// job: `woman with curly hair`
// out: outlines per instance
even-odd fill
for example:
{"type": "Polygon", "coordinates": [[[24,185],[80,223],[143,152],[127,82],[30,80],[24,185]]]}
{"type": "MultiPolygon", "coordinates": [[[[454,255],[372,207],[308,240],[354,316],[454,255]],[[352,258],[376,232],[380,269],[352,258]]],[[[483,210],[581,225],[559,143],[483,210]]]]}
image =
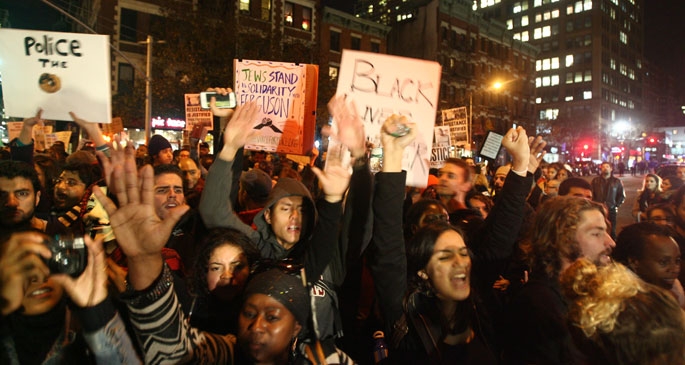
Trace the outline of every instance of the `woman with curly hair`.
{"type": "Polygon", "coordinates": [[[190,287],[195,297],[189,313],[191,325],[205,331],[221,334],[236,333],[237,325],[237,316],[241,303],[240,299],[249,276],[251,267],[261,257],[258,250],[247,236],[236,230],[224,228],[218,228],[210,231],[204,241],[204,248],[197,258],[190,287]]]}
{"type": "Polygon", "coordinates": [[[642,188],[638,193],[636,200],[633,205],[632,210],[632,214],[636,221],[637,222],[646,221],[646,212],[649,206],[663,202],[663,198],[661,196],[661,179],[657,174],[650,174],[645,175],[642,188]]]}
{"type": "Polygon", "coordinates": [[[573,325],[579,328],[586,338],[588,347],[584,351],[593,351],[591,363],[600,364],[642,364],[646,365],[667,364],[685,364],[685,318],[677,302],[667,291],[641,280],[621,263],[598,267],[586,259],[580,259],[571,265],[561,276],[561,285],[570,305],[568,317],[573,325]]]}

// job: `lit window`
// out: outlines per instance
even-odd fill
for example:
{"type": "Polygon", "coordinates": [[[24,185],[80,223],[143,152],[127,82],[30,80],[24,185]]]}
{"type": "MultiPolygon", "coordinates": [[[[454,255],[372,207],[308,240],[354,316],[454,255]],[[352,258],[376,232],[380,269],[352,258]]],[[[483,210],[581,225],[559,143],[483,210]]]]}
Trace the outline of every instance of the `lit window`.
{"type": "Polygon", "coordinates": [[[329,78],[330,80],[334,80],[337,79],[338,75],[338,71],[339,71],[338,67],[333,66],[329,66],[329,78]]]}
{"type": "Polygon", "coordinates": [[[523,15],[525,16],[522,16],[521,21],[521,26],[528,26],[529,24],[529,20],[527,15],[523,15]]]}
{"type": "Polygon", "coordinates": [[[538,88],[542,86],[542,82],[541,78],[537,77],[535,81],[536,81],[536,88],[538,88]]]}
{"type": "Polygon", "coordinates": [[[592,71],[590,70],[586,70],[584,76],[584,81],[587,82],[592,81],[592,71]]]}
{"type": "Polygon", "coordinates": [[[572,84],[574,82],[573,77],[574,74],[571,72],[570,72],[566,74],[566,84],[572,84]]]}
{"type": "Polygon", "coordinates": [[[551,68],[554,69],[559,69],[560,65],[559,62],[559,58],[557,57],[553,57],[551,60],[551,68]]]}
{"type": "Polygon", "coordinates": [[[545,86],[550,86],[550,77],[548,76],[546,76],[542,78],[542,85],[545,86]]]}
{"type": "Polygon", "coordinates": [[[560,13],[558,9],[556,9],[552,11],[552,18],[558,18],[560,13]]]}
{"type": "Polygon", "coordinates": [[[543,19],[546,20],[550,20],[551,18],[551,13],[549,12],[545,12],[543,15],[543,19]]]}
{"type": "Polygon", "coordinates": [[[508,30],[512,30],[513,28],[513,21],[512,19],[508,19],[506,23],[507,24],[507,28],[508,30]]]}
{"type": "Polygon", "coordinates": [[[550,59],[544,59],[542,63],[542,69],[545,70],[549,70],[550,68],[550,59]]]}
{"type": "Polygon", "coordinates": [[[293,26],[294,21],[293,14],[293,4],[291,3],[286,2],[284,5],[285,23],[285,25],[289,26],[293,26]]]}
{"type": "Polygon", "coordinates": [[[541,97],[537,97],[535,100],[536,104],[540,104],[542,103],[542,99],[541,97]]]}
{"type": "Polygon", "coordinates": [[[513,13],[515,14],[520,12],[522,11],[521,4],[520,2],[516,2],[518,3],[514,3],[513,9],[513,13]]]}
{"type": "Polygon", "coordinates": [[[573,96],[566,96],[565,99],[565,101],[573,101],[573,96]]]}
{"type": "Polygon", "coordinates": [[[521,33],[521,40],[524,42],[528,42],[529,40],[529,32],[527,31],[525,31],[521,33]]]}
{"type": "Polygon", "coordinates": [[[575,71],[575,77],[574,81],[577,83],[583,82],[583,73],[581,71],[577,71],[576,73],[575,71]]]}
{"type": "Polygon", "coordinates": [[[551,27],[549,26],[545,26],[543,27],[542,36],[545,37],[550,37],[551,35],[551,27]]]}
{"type": "Polygon", "coordinates": [[[583,11],[583,6],[582,1],[577,1],[575,4],[575,13],[579,13],[583,11]]]}
{"type": "Polygon", "coordinates": [[[584,6],[583,6],[585,11],[591,10],[592,8],[592,0],[584,0],[584,6]]]}
{"type": "Polygon", "coordinates": [[[521,40],[521,33],[514,33],[513,38],[515,40],[521,40]]]}
{"type": "Polygon", "coordinates": [[[584,100],[587,100],[592,99],[592,91],[585,91],[584,90],[583,95],[584,100]]]}
{"type": "Polygon", "coordinates": [[[628,44],[628,38],[627,34],[622,31],[619,32],[619,37],[620,41],[624,44],[628,44]]]}
{"type": "Polygon", "coordinates": [[[536,60],[536,71],[540,71],[542,68],[542,61],[540,60],[536,60]]]}
{"type": "Polygon", "coordinates": [[[312,12],[312,8],[303,7],[302,10],[302,21],[301,28],[306,31],[311,31],[312,12]]]}
{"type": "Polygon", "coordinates": [[[571,6],[570,4],[567,8],[567,15],[570,15],[574,13],[573,8],[572,4],[571,6]]]}
{"type": "Polygon", "coordinates": [[[558,75],[552,75],[551,78],[551,84],[552,86],[559,85],[559,83],[560,79],[558,75]]]}
{"type": "Polygon", "coordinates": [[[250,0],[240,0],[239,6],[239,10],[242,12],[246,12],[249,13],[250,11],[250,0]]]}
{"type": "Polygon", "coordinates": [[[540,13],[536,14],[535,18],[535,22],[537,23],[542,21],[542,14],[538,14],[540,13]]]}
{"type": "Polygon", "coordinates": [[[541,28],[537,28],[535,29],[534,30],[534,39],[540,39],[542,36],[542,30],[541,28]]]}
{"type": "Polygon", "coordinates": [[[612,70],[616,70],[616,63],[615,59],[611,58],[613,59],[610,59],[610,67],[612,70]]]}
{"type": "Polygon", "coordinates": [[[574,56],[572,55],[566,55],[565,62],[565,67],[569,67],[573,65],[574,61],[574,56]]]}
{"type": "Polygon", "coordinates": [[[542,0],[536,0],[532,1],[534,2],[534,7],[538,7],[542,5],[542,0]]]}
{"type": "Polygon", "coordinates": [[[616,13],[615,9],[611,8],[610,11],[610,16],[612,20],[615,20],[616,18],[616,13]]]}

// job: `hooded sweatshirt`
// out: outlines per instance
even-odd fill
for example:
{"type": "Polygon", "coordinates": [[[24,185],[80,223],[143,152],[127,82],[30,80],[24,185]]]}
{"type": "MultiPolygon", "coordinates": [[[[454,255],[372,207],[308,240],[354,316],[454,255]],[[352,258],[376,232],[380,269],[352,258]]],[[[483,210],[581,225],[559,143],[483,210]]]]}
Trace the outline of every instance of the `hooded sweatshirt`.
{"type": "Polygon", "coordinates": [[[208,228],[220,227],[237,229],[250,237],[260,251],[263,258],[280,260],[286,258],[291,258],[304,263],[307,277],[310,284],[310,294],[313,299],[312,306],[319,324],[317,328],[320,339],[331,338],[335,335],[333,323],[337,314],[331,310],[332,306],[337,306],[337,298],[332,284],[320,280],[326,267],[335,256],[342,216],[342,202],[330,203],[321,198],[315,205],[309,191],[303,184],[296,180],[282,177],[272,190],[266,207],[256,215],[253,221],[258,230],[253,230],[251,226],[245,224],[234,212],[230,196],[234,176],[232,172],[233,162],[217,159],[211,167],[207,176],[205,188],[201,200],[199,210],[205,223],[208,228]],[[270,225],[265,221],[264,210],[270,208],[281,199],[289,196],[302,196],[304,217],[300,241],[288,250],[279,244],[270,225]]]}

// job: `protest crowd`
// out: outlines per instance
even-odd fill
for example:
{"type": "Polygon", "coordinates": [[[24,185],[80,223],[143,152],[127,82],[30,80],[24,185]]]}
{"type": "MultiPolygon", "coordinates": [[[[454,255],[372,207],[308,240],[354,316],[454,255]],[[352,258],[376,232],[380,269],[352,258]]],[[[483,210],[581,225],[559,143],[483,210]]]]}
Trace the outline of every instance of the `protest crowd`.
{"type": "MultiPolygon", "coordinates": [[[[562,164],[544,162],[546,141],[519,126],[506,131],[500,142],[509,164],[476,164],[473,157],[446,156],[438,168],[425,159],[431,143],[418,124],[434,126],[436,120],[413,120],[408,116],[378,114],[379,134],[372,138],[352,98],[336,94],[327,105],[334,124],[321,132],[331,141],[327,151],[308,146],[295,162],[288,154],[252,148],[256,136],[279,136],[281,145],[291,146],[308,138],[293,120],[264,119],[266,101],[236,91],[239,106],[219,108],[215,97],[232,94],[229,88],[211,88],[211,115],[225,121],[213,152],[201,138],[175,150],[170,141],[155,133],[144,145],[106,134],[96,120],[85,120],[77,109],[68,113],[88,141],[75,147],[57,141],[43,150],[34,138],[34,129],[44,124],[43,108],[22,120],[19,135],[11,139],[0,160],[0,364],[485,364],[685,364],[685,275],[681,258],[685,248],[685,166],[674,176],[645,175],[644,186],[631,208],[637,223],[617,228],[617,211],[626,199],[621,180],[613,176],[613,164],[604,161],[591,183],[562,164]]],[[[417,90],[429,105],[432,95],[417,90]]]]}

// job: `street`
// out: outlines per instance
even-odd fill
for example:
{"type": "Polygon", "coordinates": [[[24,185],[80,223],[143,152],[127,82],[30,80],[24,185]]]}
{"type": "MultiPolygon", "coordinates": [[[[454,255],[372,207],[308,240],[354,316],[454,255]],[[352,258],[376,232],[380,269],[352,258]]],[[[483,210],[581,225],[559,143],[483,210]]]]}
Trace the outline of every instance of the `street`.
{"type": "MultiPolygon", "coordinates": [[[[619,208],[617,218],[617,235],[623,227],[635,222],[631,212],[632,211],[632,207],[636,199],[638,190],[642,188],[643,176],[631,176],[630,174],[626,174],[622,177],[615,173],[614,176],[620,179],[623,183],[626,196],[626,199],[623,205],[619,208]]],[[[589,182],[596,176],[583,177],[589,182]]]]}

